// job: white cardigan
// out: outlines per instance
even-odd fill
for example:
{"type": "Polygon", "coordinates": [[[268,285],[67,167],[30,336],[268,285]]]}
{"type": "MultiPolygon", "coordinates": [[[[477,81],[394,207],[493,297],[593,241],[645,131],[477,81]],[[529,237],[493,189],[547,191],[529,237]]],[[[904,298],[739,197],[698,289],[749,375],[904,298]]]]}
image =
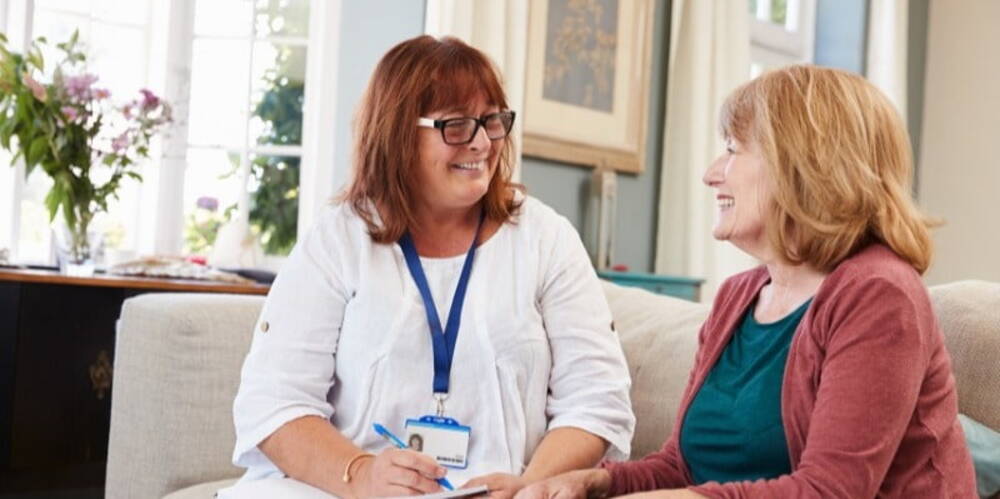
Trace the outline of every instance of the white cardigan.
{"type": "MultiPolygon", "coordinates": [[[[569,222],[539,201],[526,196],[516,222],[506,223],[477,249],[454,356],[446,415],[472,427],[468,470],[449,470],[449,479],[457,485],[474,476],[492,472],[521,473],[546,432],[557,427],[578,427],[609,441],[609,458],[627,459],[635,423],[629,400],[630,380],[620,345],[612,330],[609,308],[581,241],[569,222]]],[[[296,246],[271,288],[255,330],[233,409],[237,438],[232,462],[248,469],[243,480],[282,475],[256,446],[284,423],[307,414],[329,419],[338,430],[366,451],[376,453],[389,445],[371,429],[375,421],[402,435],[404,419],[434,413],[436,405],[432,395],[432,347],[424,306],[397,244],[373,244],[361,219],[347,204],[326,208],[315,227],[296,246]]],[[[465,254],[450,258],[421,258],[443,324],[446,320],[465,254]]]]}

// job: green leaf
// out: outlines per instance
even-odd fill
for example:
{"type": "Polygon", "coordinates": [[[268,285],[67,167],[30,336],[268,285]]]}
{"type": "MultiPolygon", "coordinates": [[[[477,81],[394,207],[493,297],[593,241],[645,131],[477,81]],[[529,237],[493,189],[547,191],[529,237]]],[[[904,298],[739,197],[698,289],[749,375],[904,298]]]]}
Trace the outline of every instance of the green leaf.
{"type": "Polygon", "coordinates": [[[40,53],[33,51],[29,51],[25,57],[27,62],[32,65],[40,71],[44,71],[44,64],[42,59],[40,53]]]}
{"type": "Polygon", "coordinates": [[[49,213],[49,222],[53,221],[60,205],[64,203],[65,195],[60,182],[55,182],[45,198],[45,204],[49,213]]]}
{"type": "Polygon", "coordinates": [[[48,150],[48,142],[46,137],[42,135],[39,135],[32,140],[28,149],[26,160],[26,166],[31,167],[38,164],[48,150]]]}
{"type": "Polygon", "coordinates": [[[16,124],[15,120],[2,120],[0,123],[0,146],[1,144],[5,150],[10,150],[10,140],[12,135],[13,135],[16,124]]]}

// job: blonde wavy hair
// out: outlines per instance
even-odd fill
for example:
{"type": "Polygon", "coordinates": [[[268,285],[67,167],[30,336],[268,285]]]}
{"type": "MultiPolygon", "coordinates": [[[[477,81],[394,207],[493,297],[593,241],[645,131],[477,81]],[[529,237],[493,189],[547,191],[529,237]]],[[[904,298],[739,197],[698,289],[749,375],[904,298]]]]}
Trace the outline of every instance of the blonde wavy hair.
{"type": "Polygon", "coordinates": [[[723,136],[758,144],[773,185],[774,201],[767,216],[766,234],[783,259],[794,264],[807,264],[827,272],[863,247],[882,242],[922,274],[928,269],[933,251],[929,228],[937,223],[920,212],[911,198],[913,164],[910,141],[900,116],[885,95],[860,76],[840,70],[807,65],[795,65],[767,72],[733,91],[722,106],[719,123],[723,136]]]}

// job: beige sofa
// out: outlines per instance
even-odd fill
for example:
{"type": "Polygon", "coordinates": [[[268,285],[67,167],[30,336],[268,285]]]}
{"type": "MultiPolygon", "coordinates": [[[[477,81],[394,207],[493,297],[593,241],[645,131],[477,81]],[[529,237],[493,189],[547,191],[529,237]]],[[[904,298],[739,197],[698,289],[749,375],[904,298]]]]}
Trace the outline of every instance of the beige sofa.
{"type": "MultiPolygon", "coordinates": [[[[234,440],[230,408],[237,389],[240,369],[262,301],[260,297],[188,294],[147,294],[128,300],[123,307],[116,352],[106,492],[109,499],[143,497],[210,498],[218,488],[238,477],[242,471],[229,463],[234,440]]],[[[671,429],[681,393],[693,361],[698,328],[708,312],[708,306],[652,294],[642,290],[604,284],[633,378],[632,400],[638,423],[633,443],[633,458],[657,449],[671,429]]],[[[931,293],[953,358],[962,412],[996,430],[1000,430],[1000,284],[966,281],[931,288],[931,293]]]]}

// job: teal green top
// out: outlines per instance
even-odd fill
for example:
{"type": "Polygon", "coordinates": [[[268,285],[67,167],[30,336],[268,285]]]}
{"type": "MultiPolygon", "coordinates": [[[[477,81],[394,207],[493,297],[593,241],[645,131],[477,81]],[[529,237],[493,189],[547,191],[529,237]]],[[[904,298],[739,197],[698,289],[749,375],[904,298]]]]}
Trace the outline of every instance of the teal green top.
{"type": "Polygon", "coordinates": [[[680,449],[696,484],[714,481],[721,483],[775,478],[791,472],[786,439],[781,417],[781,392],[784,371],[792,337],[810,303],[811,299],[777,322],[761,324],[754,319],[755,301],[748,309],[733,336],[692,401],[684,418],[680,434],[680,449]]]}

